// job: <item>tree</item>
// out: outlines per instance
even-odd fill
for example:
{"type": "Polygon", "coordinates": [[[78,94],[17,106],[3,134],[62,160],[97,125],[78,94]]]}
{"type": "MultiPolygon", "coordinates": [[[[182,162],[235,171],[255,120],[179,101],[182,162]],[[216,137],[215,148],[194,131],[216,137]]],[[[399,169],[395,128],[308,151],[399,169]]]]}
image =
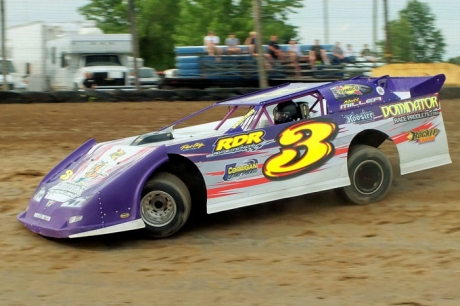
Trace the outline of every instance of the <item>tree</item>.
{"type": "Polygon", "coordinates": [[[89,20],[95,20],[100,28],[106,33],[129,33],[129,27],[127,6],[124,0],[92,0],[91,3],[79,8],[78,11],[89,20]]]}
{"type": "MultiPolygon", "coordinates": [[[[392,50],[391,49],[392,56],[398,60],[410,62],[435,62],[442,61],[442,57],[445,52],[445,47],[444,38],[440,30],[436,29],[434,25],[435,17],[431,12],[428,5],[417,0],[410,0],[405,9],[399,12],[399,19],[389,22],[389,27],[392,50]]],[[[385,45],[385,42],[380,42],[379,45],[385,45]]]]}
{"type": "MultiPolygon", "coordinates": [[[[174,66],[174,43],[171,38],[174,32],[174,27],[179,11],[179,1],[151,0],[135,0],[136,12],[137,31],[139,43],[139,54],[144,60],[146,66],[153,67],[159,70],[170,68],[174,66]]],[[[92,0],[91,3],[79,8],[79,12],[89,20],[95,20],[100,28],[106,33],[129,33],[129,26],[127,4],[125,0],[92,0]]]]}
{"type": "MultiPolygon", "coordinates": [[[[135,0],[136,9],[140,56],[145,59],[145,65],[161,70],[174,67],[175,61],[174,46],[196,45],[202,46],[204,37],[209,28],[213,30],[222,38],[221,44],[229,32],[234,32],[242,44],[249,32],[254,30],[251,0],[135,0]]],[[[89,4],[79,8],[79,12],[89,20],[95,20],[100,28],[106,33],[130,33],[126,0],[92,0],[89,4]]],[[[302,0],[262,0],[262,19],[265,43],[270,35],[277,35],[280,43],[287,43],[289,39],[297,36],[296,28],[288,23],[287,15],[297,9],[302,7],[302,0]]]]}
{"type": "Polygon", "coordinates": [[[448,62],[453,64],[460,65],[460,56],[457,57],[453,58],[450,58],[448,61],[448,62]]]}
{"type": "MultiPolygon", "coordinates": [[[[186,46],[187,45],[203,45],[203,38],[206,34],[208,30],[213,30],[221,39],[221,44],[229,32],[234,32],[239,39],[243,43],[249,32],[254,30],[254,26],[251,0],[222,0],[218,1],[212,0],[180,0],[180,17],[176,26],[176,33],[174,37],[176,45],[186,46]]],[[[302,0],[262,0],[262,21],[264,37],[264,41],[268,41],[269,35],[277,35],[280,43],[287,43],[289,39],[297,37],[297,32],[295,27],[287,23],[287,14],[297,9],[302,7],[302,0]]]]}

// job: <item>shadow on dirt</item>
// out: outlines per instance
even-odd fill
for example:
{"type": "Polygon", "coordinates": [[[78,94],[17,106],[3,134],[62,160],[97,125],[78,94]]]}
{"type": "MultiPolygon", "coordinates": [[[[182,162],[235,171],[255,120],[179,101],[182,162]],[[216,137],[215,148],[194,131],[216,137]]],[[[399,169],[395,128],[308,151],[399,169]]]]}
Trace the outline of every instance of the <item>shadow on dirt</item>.
{"type": "Polygon", "coordinates": [[[132,249],[141,248],[153,248],[164,247],[168,245],[194,244],[193,240],[201,233],[212,233],[220,230],[226,228],[230,229],[242,225],[254,224],[256,226],[260,224],[267,224],[284,222],[288,225],[291,220],[300,218],[311,219],[311,223],[322,223],[321,216],[327,215],[326,218],[332,214],[336,208],[347,206],[347,203],[338,197],[333,190],[295,197],[232,210],[208,215],[203,212],[192,215],[188,222],[181,231],[170,237],[162,239],[154,239],[150,238],[146,235],[144,230],[139,230],[106,235],[73,239],[58,239],[46,238],[65,247],[88,249],[94,251],[103,251],[118,250],[126,248],[132,249]]]}

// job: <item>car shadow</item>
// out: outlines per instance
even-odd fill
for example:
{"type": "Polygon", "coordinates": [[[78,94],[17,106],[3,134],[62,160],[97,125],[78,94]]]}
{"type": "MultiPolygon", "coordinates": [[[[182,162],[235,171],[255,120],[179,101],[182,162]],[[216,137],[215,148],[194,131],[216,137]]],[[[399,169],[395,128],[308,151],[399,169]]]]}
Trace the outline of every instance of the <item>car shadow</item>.
{"type": "Polygon", "coordinates": [[[176,244],[180,244],[184,242],[193,243],[193,239],[205,233],[211,233],[214,237],[222,228],[243,227],[248,228],[252,225],[256,226],[266,224],[273,224],[282,220],[296,219],[300,216],[307,218],[317,219],[317,215],[333,213],[335,209],[348,204],[338,196],[334,190],[330,190],[291,198],[289,198],[212,214],[207,214],[203,211],[192,214],[185,226],[179,232],[172,236],[162,239],[155,239],[148,237],[145,230],[138,230],[97,236],[85,237],[73,239],[63,239],[45,238],[64,247],[80,249],[86,249],[94,251],[103,251],[120,250],[126,248],[132,249],[148,247],[154,249],[165,245],[176,244]]]}

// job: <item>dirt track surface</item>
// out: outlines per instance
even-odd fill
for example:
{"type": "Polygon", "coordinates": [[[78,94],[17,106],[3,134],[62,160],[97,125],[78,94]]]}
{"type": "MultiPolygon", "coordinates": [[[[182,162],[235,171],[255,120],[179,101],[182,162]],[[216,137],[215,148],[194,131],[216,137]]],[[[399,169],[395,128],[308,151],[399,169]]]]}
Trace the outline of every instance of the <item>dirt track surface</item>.
{"type": "Polygon", "coordinates": [[[28,231],[16,219],[16,214],[24,210],[33,191],[41,179],[54,165],[87,139],[93,137],[99,142],[143,133],[165,125],[210,104],[206,102],[186,102],[110,103],[0,105],[0,305],[354,305],[460,305],[460,157],[458,121],[460,117],[460,100],[445,100],[441,99],[453,164],[404,176],[400,176],[396,151],[392,144],[384,145],[383,149],[391,158],[395,175],[392,190],[382,202],[367,206],[350,206],[343,203],[330,191],[207,216],[201,223],[191,223],[175,237],[162,240],[149,240],[132,233],[120,234],[73,240],[50,240],[28,231]]]}

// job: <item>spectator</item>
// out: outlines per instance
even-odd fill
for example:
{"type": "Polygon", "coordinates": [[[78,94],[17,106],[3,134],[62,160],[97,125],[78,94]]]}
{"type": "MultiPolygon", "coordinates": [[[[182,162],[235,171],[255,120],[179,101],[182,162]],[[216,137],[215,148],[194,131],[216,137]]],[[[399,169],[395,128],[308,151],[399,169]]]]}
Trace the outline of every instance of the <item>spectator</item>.
{"type": "Polygon", "coordinates": [[[330,64],[326,52],[319,43],[319,40],[315,40],[315,44],[314,44],[309,52],[309,61],[312,68],[314,68],[316,64],[316,62],[321,60],[322,62],[323,63],[327,65],[330,64]]]}
{"type": "Polygon", "coordinates": [[[370,62],[375,62],[375,58],[372,54],[372,53],[368,47],[367,43],[366,45],[365,43],[361,52],[361,56],[367,61],[370,62]]]}
{"type": "Polygon", "coordinates": [[[237,54],[241,53],[241,49],[237,46],[241,43],[240,42],[238,38],[236,38],[234,33],[230,33],[228,37],[226,38],[225,43],[227,47],[227,53],[230,54],[237,54]]]}
{"type": "Polygon", "coordinates": [[[299,61],[301,60],[303,56],[301,51],[299,45],[296,44],[296,40],[292,38],[289,42],[288,51],[292,64],[293,65],[295,69],[295,73],[296,77],[300,77],[301,74],[300,71],[299,61]]]}
{"type": "Polygon", "coordinates": [[[248,37],[247,37],[245,41],[245,45],[248,45],[249,53],[252,55],[256,55],[256,32],[252,31],[253,32],[250,32],[248,37]]]}
{"type": "Polygon", "coordinates": [[[221,49],[217,47],[220,41],[220,37],[214,35],[216,34],[212,31],[208,31],[207,37],[206,35],[204,38],[204,43],[205,49],[208,53],[208,55],[212,55],[212,56],[216,55],[220,55],[222,51],[221,50],[221,49]]]}
{"type": "Polygon", "coordinates": [[[347,46],[344,52],[344,61],[348,63],[354,63],[356,62],[356,58],[355,58],[353,49],[351,44],[347,44],[347,46]]]}
{"type": "Polygon", "coordinates": [[[340,42],[336,42],[332,50],[332,58],[331,63],[334,64],[340,64],[344,62],[344,53],[340,46],[340,42]]]}
{"type": "Polygon", "coordinates": [[[268,44],[268,52],[270,56],[270,59],[276,60],[281,59],[283,59],[284,55],[277,41],[277,36],[273,35],[271,36],[270,37],[270,41],[268,44]]]}

